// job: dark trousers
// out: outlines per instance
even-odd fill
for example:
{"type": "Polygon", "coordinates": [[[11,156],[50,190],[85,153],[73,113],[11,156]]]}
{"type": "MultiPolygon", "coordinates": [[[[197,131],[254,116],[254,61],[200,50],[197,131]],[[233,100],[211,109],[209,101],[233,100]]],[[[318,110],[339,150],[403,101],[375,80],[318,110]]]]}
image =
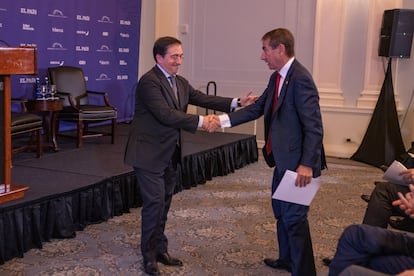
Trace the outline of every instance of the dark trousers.
{"type": "Polygon", "coordinates": [[[363,224],[387,228],[390,216],[395,215],[405,216],[405,213],[398,207],[393,206],[392,203],[395,200],[399,199],[397,193],[400,192],[404,194],[410,191],[408,187],[403,185],[400,185],[388,182],[377,182],[377,183],[372,193],[363,220],[363,224]]]}
{"type": "Polygon", "coordinates": [[[337,276],[347,267],[353,265],[359,265],[384,273],[395,275],[407,269],[414,269],[414,237],[410,237],[405,233],[392,231],[378,227],[362,224],[358,225],[352,225],[347,227],[342,234],[338,242],[336,253],[329,267],[329,276],[337,276]]]}
{"type": "Polygon", "coordinates": [[[176,165],[172,161],[164,171],[158,172],[149,171],[134,167],[143,204],[141,213],[142,217],[141,232],[141,250],[144,262],[155,261],[157,254],[168,252],[168,240],[164,232],[168,214],[177,180],[177,174],[176,165]]]}
{"type": "MultiPolygon", "coordinates": [[[[308,216],[309,207],[307,206],[296,204],[274,199],[272,199],[272,206],[275,217],[277,221],[277,236],[279,247],[279,259],[291,264],[292,268],[292,276],[316,276],[316,271],[312,245],[307,214],[308,216]]],[[[272,195],[280,182],[281,177],[275,168],[274,173],[272,187],[272,195]]]]}

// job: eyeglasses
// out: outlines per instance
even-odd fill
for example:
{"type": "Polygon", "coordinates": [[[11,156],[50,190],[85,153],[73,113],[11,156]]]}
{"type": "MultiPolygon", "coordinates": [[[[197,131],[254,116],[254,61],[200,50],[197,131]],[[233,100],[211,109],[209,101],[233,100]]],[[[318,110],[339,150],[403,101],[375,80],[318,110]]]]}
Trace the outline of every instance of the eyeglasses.
{"type": "Polygon", "coordinates": [[[184,55],[182,54],[176,54],[172,55],[169,57],[175,61],[179,59],[183,59],[184,55]]]}

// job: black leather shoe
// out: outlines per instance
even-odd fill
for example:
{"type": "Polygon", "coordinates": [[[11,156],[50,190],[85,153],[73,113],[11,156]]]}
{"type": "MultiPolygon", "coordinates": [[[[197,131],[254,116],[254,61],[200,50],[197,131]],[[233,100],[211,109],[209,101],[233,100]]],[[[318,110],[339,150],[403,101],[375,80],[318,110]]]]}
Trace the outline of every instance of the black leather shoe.
{"type": "Polygon", "coordinates": [[[322,259],[322,263],[326,266],[329,266],[331,264],[332,260],[331,258],[327,257],[326,257],[322,259]]]}
{"type": "Polygon", "coordinates": [[[156,258],[157,261],[165,265],[170,266],[182,266],[183,264],[184,263],[180,260],[176,258],[172,257],[166,252],[167,253],[158,254],[156,258]]]}
{"type": "Polygon", "coordinates": [[[368,203],[370,200],[370,195],[362,194],[361,197],[361,199],[368,203]]]}
{"type": "Polygon", "coordinates": [[[414,223],[412,220],[412,219],[404,217],[403,218],[399,217],[400,218],[396,218],[392,217],[394,218],[390,218],[389,222],[390,226],[396,229],[404,231],[413,232],[414,232],[414,223]]]}
{"type": "Polygon", "coordinates": [[[290,263],[283,261],[279,259],[273,259],[267,258],[263,260],[266,265],[275,269],[285,270],[289,272],[291,272],[292,271],[290,263]]]}
{"type": "Polygon", "coordinates": [[[145,262],[144,265],[145,272],[150,275],[160,275],[160,272],[158,266],[156,262],[145,262]]]}

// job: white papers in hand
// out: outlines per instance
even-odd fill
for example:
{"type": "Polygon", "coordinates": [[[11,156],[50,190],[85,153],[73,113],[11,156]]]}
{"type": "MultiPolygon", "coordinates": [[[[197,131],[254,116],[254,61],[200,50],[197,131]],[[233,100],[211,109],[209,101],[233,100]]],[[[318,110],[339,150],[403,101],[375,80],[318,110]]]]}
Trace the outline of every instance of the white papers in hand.
{"type": "Polygon", "coordinates": [[[319,178],[313,178],[309,184],[304,187],[299,187],[295,186],[296,176],[297,178],[297,173],[289,170],[287,170],[284,175],[278,187],[274,193],[272,198],[303,205],[309,206],[311,202],[316,194],[320,186],[320,182],[319,178]]]}
{"type": "Polygon", "coordinates": [[[407,169],[404,165],[399,162],[395,160],[393,162],[388,168],[385,172],[383,176],[383,179],[396,184],[405,185],[407,186],[408,184],[403,180],[403,176],[399,175],[399,173],[403,170],[407,170],[407,169]]]}

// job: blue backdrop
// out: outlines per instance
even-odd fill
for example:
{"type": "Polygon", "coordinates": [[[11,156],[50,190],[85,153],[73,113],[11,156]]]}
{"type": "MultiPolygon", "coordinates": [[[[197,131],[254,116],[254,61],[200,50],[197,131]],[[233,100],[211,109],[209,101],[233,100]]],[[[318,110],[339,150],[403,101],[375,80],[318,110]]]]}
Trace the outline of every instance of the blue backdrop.
{"type": "Polygon", "coordinates": [[[91,90],[108,92],[111,103],[118,108],[118,121],[132,120],[134,104],[134,86],[137,80],[138,72],[139,39],[141,4],[141,0],[11,0],[2,0],[0,6],[0,44],[16,47],[21,46],[36,46],[38,53],[38,75],[20,75],[12,77],[12,97],[33,98],[36,77],[40,77],[43,82],[48,67],[67,65],[80,67],[84,70],[87,88],[91,90]]]}

